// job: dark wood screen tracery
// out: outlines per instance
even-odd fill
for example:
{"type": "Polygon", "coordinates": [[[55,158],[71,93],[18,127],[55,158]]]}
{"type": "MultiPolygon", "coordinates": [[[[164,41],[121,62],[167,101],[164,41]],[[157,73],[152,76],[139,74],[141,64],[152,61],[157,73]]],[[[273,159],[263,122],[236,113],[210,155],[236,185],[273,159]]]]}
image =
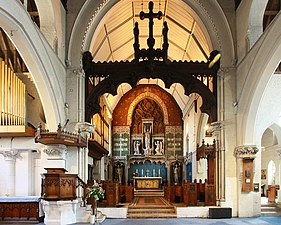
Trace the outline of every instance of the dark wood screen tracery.
{"type": "Polygon", "coordinates": [[[133,89],[138,85],[138,81],[144,78],[149,79],[161,79],[164,83],[166,88],[170,88],[172,84],[179,83],[184,87],[185,95],[189,95],[193,93],[199,94],[202,98],[201,112],[209,115],[209,122],[213,122],[217,120],[217,74],[220,64],[220,55],[216,49],[210,53],[209,62],[204,62],[170,61],[168,58],[168,25],[166,20],[163,25],[163,42],[162,49],[154,49],[153,26],[153,18],[155,18],[153,11],[153,3],[152,0],[149,4],[150,14],[144,14],[150,18],[149,27],[148,49],[140,49],[139,42],[139,30],[137,22],[134,29],[135,41],[134,46],[135,58],[132,62],[93,62],[93,58],[91,52],[84,52],[82,57],[84,71],[86,76],[85,83],[85,120],[90,121],[91,116],[100,111],[99,99],[103,94],[108,93],[113,95],[117,95],[118,86],[124,83],[128,83],[133,89]],[[102,80],[90,90],[88,86],[89,80],[94,78],[101,78],[102,80]],[[208,78],[207,85],[204,82],[204,78],[208,78]]]}

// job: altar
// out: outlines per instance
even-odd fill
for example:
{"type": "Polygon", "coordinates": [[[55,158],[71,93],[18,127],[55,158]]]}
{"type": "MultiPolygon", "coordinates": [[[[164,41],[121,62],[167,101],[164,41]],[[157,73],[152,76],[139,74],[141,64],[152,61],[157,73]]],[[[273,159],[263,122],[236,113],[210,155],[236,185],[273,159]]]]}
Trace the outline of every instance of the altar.
{"type": "Polygon", "coordinates": [[[150,190],[148,189],[161,190],[162,188],[162,177],[134,177],[134,189],[137,190],[150,190]]]}

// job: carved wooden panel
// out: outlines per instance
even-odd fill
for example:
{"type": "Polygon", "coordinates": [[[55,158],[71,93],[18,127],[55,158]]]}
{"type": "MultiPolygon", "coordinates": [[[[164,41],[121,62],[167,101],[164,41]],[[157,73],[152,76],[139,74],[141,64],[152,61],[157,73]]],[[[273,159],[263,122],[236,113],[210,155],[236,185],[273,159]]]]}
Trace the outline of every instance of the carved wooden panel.
{"type": "Polygon", "coordinates": [[[164,197],[170,202],[171,201],[170,194],[170,187],[169,186],[165,186],[164,189],[164,197]]]}
{"type": "Polygon", "coordinates": [[[105,193],[107,201],[107,205],[110,206],[114,207],[115,206],[118,204],[119,192],[119,187],[118,183],[107,183],[105,193]]]}
{"type": "Polygon", "coordinates": [[[125,192],[126,202],[132,202],[133,198],[133,186],[127,186],[126,184],[125,188],[125,192]]]}
{"type": "Polygon", "coordinates": [[[197,183],[197,200],[200,202],[205,202],[205,184],[207,183],[202,183],[202,182],[201,178],[199,183],[197,183]]]}
{"type": "Polygon", "coordinates": [[[183,189],[181,185],[176,185],[175,187],[174,185],[175,191],[175,202],[177,197],[178,199],[179,197],[179,202],[182,202],[183,200],[183,196],[182,198],[183,193],[183,189]]]}
{"type": "Polygon", "coordinates": [[[0,205],[0,220],[18,220],[25,221],[23,220],[34,221],[38,221],[39,219],[39,202],[18,202],[20,203],[14,202],[1,202],[0,205]]]}
{"type": "Polygon", "coordinates": [[[206,183],[205,186],[205,205],[212,206],[216,205],[216,195],[215,186],[214,184],[210,184],[206,183]]]}
{"type": "Polygon", "coordinates": [[[188,206],[196,206],[197,204],[197,183],[187,183],[188,193],[188,206]]]}
{"type": "Polygon", "coordinates": [[[188,207],[189,192],[189,184],[188,183],[184,183],[183,186],[183,203],[187,205],[188,207]]]}
{"type": "Polygon", "coordinates": [[[72,200],[76,199],[76,174],[44,174],[44,178],[42,180],[42,198],[46,200],[52,201],[52,200],[56,201],[59,200],[72,200]]]}
{"type": "Polygon", "coordinates": [[[175,186],[170,186],[170,202],[175,202],[175,186]]]}

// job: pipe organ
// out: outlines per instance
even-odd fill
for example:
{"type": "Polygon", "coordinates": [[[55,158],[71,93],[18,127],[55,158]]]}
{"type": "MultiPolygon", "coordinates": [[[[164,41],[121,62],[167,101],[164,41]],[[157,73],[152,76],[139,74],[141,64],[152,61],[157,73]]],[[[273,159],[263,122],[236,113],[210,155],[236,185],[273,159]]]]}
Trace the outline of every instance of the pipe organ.
{"type": "Polygon", "coordinates": [[[26,87],[24,83],[20,80],[9,66],[5,62],[1,57],[0,59],[0,84],[1,90],[0,95],[1,121],[0,126],[15,126],[26,125],[26,87]]]}

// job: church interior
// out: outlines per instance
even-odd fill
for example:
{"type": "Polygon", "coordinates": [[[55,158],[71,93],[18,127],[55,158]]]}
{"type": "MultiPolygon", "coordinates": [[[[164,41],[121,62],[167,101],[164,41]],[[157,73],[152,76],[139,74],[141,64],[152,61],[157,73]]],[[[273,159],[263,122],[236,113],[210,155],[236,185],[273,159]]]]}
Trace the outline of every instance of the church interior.
{"type": "Polygon", "coordinates": [[[271,216],[280,215],[281,199],[280,187],[281,177],[281,64],[280,0],[219,0],[211,1],[193,0],[80,0],[20,0],[14,1],[0,0],[0,104],[1,108],[0,131],[0,182],[0,221],[24,221],[43,222],[48,225],[102,222],[107,218],[218,218],[271,216]]]}

